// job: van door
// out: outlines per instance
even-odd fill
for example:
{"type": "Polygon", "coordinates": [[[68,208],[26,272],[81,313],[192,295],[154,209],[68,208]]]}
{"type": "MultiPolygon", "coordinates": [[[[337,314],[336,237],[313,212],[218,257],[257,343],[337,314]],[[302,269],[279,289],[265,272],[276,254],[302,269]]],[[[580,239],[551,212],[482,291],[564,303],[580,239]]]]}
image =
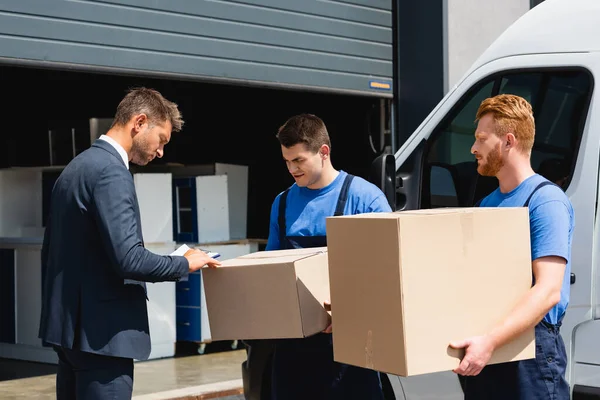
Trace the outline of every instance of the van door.
{"type": "MultiPolygon", "coordinates": [[[[570,305],[563,323],[562,333],[569,355],[573,351],[571,337],[576,326],[592,318],[592,243],[596,205],[596,186],[598,179],[598,160],[600,137],[600,127],[593,128],[599,115],[589,112],[593,96],[594,76],[600,69],[599,56],[593,53],[572,53],[517,56],[493,61],[477,69],[463,80],[436,108],[396,155],[397,177],[397,209],[449,207],[470,207],[498,187],[497,179],[477,176],[475,160],[470,151],[474,138],[476,112],[482,100],[500,93],[517,94],[527,99],[532,105],[536,122],[536,139],[532,155],[532,166],[535,171],[560,184],[569,196],[575,209],[576,223],[573,246],[572,271],[577,278],[571,287],[570,305]]],[[[402,390],[395,396],[400,399],[463,399],[456,377],[450,372],[405,378],[389,377],[401,384],[402,390]]]]}
{"type": "MultiPolygon", "coordinates": [[[[592,319],[576,326],[573,335],[571,373],[571,383],[573,390],[573,400],[583,400],[600,399],[600,270],[599,266],[600,254],[600,221],[598,217],[600,213],[600,205],[598,201],[600,194],[600,179],[595,187],[590,186],[585,189],[589,191],[589,196],[596,199],[596,213],[594,219],[595,229],[593,239],[593,257],[590,262],[591,268],[591,279],[586,276],[576,276],[576,285],[583,279],[590,279],[592,287],[592,319]]],[[[591,112],[593,117],[589,119],[590,131],[600,131],[600,104],[596,101],[591,112]]],[[[573,246],[573,252],[585,252],[588,250],[580,247],[580,243],[576,239],[573,246]]],[[[581,216],[578,219],[593,217],[581,216]]],[[[600,156],[597,160],[600,166],[600,156]]],[[[598,171],[598,165],[594,170],[598,171]]]]}

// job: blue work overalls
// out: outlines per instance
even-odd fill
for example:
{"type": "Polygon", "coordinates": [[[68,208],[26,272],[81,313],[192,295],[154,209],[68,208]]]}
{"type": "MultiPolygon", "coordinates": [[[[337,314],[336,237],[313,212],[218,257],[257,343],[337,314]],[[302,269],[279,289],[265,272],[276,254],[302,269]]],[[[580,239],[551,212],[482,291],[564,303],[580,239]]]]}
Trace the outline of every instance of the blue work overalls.
{"type": "MultiPolygon", "coordinates": [[[[542,320],[535,328],[536,354],[535,359],[489,365],[484,368],[479,375],[472,377],[459,377],[466,400],[570,400],[570,389],[565,377],[567,362],[567,357],[564,343],[560,333],[562,317],[555,326],[542,320]]],[[[537,186],[529,196],[523,207],[527,207],[534,193],[543,186],[552,185],[552,182],[544,181],[537,186]]]]}
{"type": "MultiPolygon", "coordinates": [[[[272,367],[272,400],[383,400],[383,396],[378,372],[334,362],[332,340],[332,334],[319,333],[309,337],[300,339],[282,339],[276,341],[272,367]]],[[[285,212],[287,193],[287,189],[281,196],[279,207],[279,219],[280,245],[281,249],[321,247],[326,246],[326,236],[286,236],[285,212]]],[[[348,175],[343,184],[337,203],[334,215],[343,215],[349,187],[353,177],[348,175]]]]}

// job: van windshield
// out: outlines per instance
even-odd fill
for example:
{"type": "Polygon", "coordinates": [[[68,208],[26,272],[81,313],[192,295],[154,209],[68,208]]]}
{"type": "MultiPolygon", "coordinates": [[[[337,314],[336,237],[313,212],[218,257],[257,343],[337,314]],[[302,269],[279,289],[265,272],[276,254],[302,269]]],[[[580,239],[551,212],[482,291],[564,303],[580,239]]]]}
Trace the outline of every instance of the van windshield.
{"type": "Polygon", "coordinates": [[[536,126],[536,136],[531,158],[532,166],[535,171],[567,190],[574,167],[591,97],[592,79],[590,72],[581,68],[568,69],[534,70],[503,73],[489,77],[467,92],[435,130],[431,136],[425,160],[425,182],[421,195],[421,208],[458,207],[471,206],[498,187],[497,178],[479,176],[476,171],[476,162],[470,151],[476,126],[474,120],[479,105],[485,98],[505,93],[522,96],[532,104],[536,126]]]}

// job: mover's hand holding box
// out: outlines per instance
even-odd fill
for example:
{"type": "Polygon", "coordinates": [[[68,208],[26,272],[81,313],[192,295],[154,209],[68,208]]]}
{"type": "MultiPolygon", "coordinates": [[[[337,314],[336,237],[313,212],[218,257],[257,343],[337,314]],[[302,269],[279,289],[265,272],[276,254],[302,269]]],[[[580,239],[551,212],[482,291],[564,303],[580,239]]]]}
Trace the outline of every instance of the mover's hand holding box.
{"type": "MultiPolygon", "coordinates": [[[[336,361],[405,376],[452,370],[458,366],[462,353],[449,347],[450,342],[486,333],[504,318],[531,288],[532,280],[528,209],[524,208],[460,208],[365,214],[327,218],[327,235],[333,326],[334,357],[336,361]],[[369,249],[356,252],[347,249],[369,249]]],[[[530,329],[509,344],[495,350],[490,363],[513,361],[535,357],[534,329],[530,329]]]]}
{"type": "Polygon", "coordinates": [[[328,327],[329,315],[324,307],[324,302],[329,300],[329,278],[326,248],[312,248],[291,250],[263,251],[223,261],[221,267],[214,269],[204,269],[202,273],[212,340],[262,339],[285,338],[300,338],[319,333],[328,327]]]}

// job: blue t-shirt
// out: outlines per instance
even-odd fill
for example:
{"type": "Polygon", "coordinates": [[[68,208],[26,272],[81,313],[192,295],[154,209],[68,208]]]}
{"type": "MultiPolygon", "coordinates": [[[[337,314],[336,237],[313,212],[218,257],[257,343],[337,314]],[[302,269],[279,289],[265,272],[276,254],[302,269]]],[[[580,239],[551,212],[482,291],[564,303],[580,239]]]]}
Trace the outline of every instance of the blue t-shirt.
{"type": "MultiPolygon", "coordinates": [[[[567,262],[561,292],[561,298],[558,304],[552,308],[544,318],[547,323],[556,324],[562,317],[569,303],[570,289],[571,254],[571,245],[574,226],[574,212],[570,201],[566,195],[560,188],[553,185],[548,185],[539,189],[532,197],[529,204],[530,230],[532,261],[545,256],[556,256],[564,258],[567,262]]],[[[499,188],[482,200],[480,207],[522,207],[535,188],[542,182],[547,180],[540,175],[536,174],[528,178],[513,190],[505,194],[501,193],[499,188]]]]}
{"type": "MultiPolygon", "coordinates": [[[[289,191],[286,201],[286,236],[326,236],[326,218],[334,215],[335,210],[343,183],[348,173],[341,170],[335,180],[326,187],[319,189],[310,189],[306,187],[299,187],[294,182],[289,191]]],[[[349,215],[374,212],[392,212],[391,208],[384,194],[378,187],[362,178],[355,176],[350,185],[343,215],[349,215]]],[[[271,207],[269,236],[266,250],[280,250],[278,218],[281,192],[275,199],[271,207]]]]}

